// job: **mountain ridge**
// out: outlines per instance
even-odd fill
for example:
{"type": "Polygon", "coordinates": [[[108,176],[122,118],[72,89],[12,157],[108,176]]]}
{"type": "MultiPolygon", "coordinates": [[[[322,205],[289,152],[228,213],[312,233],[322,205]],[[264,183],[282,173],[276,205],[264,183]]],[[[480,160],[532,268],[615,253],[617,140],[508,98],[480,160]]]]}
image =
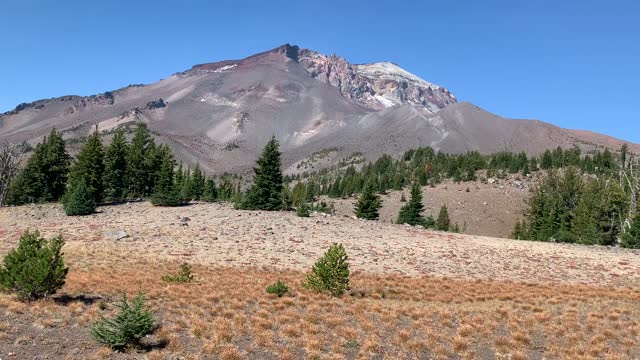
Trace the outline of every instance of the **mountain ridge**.
{"type": "MultiPolygon", "coordinates": [[[[146,122],[159,139],[172,147],[180,159],[191,163],[198,161],[210,172],[244,172],[250,169],[261,147],[273,134],[281,141],[284,166],[290,174],[301,170],[300,165],[315,153],[332,149],[323,162],[313,165],[314,169],[333,165],[358,153],[371,160],[385,153],[397,155],[410,148],[425,146],[448,152],[478,150],[482,152],[521,151],[536,155],[548,148],[579,146],[586,151],[600,147],[619,148],[623,141],[605,135],[584,131],[563,129],[541,121],[504,119],[467,102],[461,102],[446,88],[429,82],[388,61],[354,65],[338,55],[326,55],[290,44],[285,45],[241,59],[199,64],[151,84],[133,85],[91,96],[70,95],[18,105],[15,109],[0,115],[0,138],[10,141],[36,141],[54,126],[63,132],[66,139],[76,139],[87,135],[95,127],[107,131],[141,121],[146,122]]],[[[640,145],[629,143],[634,152],[640,152],[640,145]]]]}

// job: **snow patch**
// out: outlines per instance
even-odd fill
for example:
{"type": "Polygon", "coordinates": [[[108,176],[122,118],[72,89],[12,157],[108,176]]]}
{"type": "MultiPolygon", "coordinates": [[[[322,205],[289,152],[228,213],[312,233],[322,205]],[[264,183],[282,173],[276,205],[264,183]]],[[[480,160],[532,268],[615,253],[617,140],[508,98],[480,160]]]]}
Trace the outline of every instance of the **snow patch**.
{"type": "Polygon", "coordinates": [[[213,72],[217,73],[230,72],[230,70],[234,69],[237,65],[238,64],[231,64],[233,65],[229,65],[223,66],[213,71],[213,72]]]}
{"type": "Polygon", "coordinates": [[[380,62],[368,64],[354,65],[356,69],[361,75],[372,78],[373,77],[377,78],[381,77],[396,80],[403,78],[410,81],[422,83],[426,86],[430,86],[434,89],[439,89],[440,87],[421,78],[413,74],[390,62],[380,62]]]}
{"type": "Polygon", "coordinates": [[[383,96],[379,95],[375,94],[377,95],[374,95],[374,99],[381,103],[385,108],[394,107],[392,106],[398,105],[394,101],[387,98],[383,96]]]}
{"type": "Polygon", "coordinates": [[[210,93],[208,93],[200,99],[200,103],[201,102],[216,106],[225,106],[238,107],[239,105],[227,99],[216,94],[210,93]]]}

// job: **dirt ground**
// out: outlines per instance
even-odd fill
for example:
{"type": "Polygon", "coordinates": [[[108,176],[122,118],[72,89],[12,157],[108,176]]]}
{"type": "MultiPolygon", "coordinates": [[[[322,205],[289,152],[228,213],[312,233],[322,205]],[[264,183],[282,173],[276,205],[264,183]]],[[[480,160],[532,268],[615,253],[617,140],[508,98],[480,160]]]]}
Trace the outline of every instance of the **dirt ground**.
{"type": "Polygon", "coordinates": [[[45,237],[62,234],[67,241],[64,250],[70,270],[65,287],[52,299],[31,304],[20,303],[10,294],[0,294],[0,359],[304,359],[531,359],[637,359],[640,353],[640,251],[512,240],[438,232],[387,223],[356,220],[343,216],[296,217],[294,213],[239,211],[226,204],[197,204],[175,208],[161,208],[143,202],[101,207],[98,214],[84,217],[66,217],[59,205],[49,204],[0,209],[0,255],[14,247],[24,229],[39,229],[45,237]],[[143,340],[143,346],[120,354],[99,346],[90,337],[90,326],[102,314],[110,316],[121,293],[134,294],[142,289],[160,325],[155,334],[143,340]],[[311,266],[333,241],[345,244],[352,270],[351,291],[339,299],[309,292],[300,285],[311,266]],[[194,266],[195,282],[187,284],[166,284],[161,275],[174,272],[183,261],[194,266]],[[264,288],[279,278],[287,282],[292,291],[282,299],[266,294],[264,288]],[[113,230],[127,231],[129,238],[110,240],[105,234],[113,230]]]}
{"type": "Polygon", "coordinates": [[[640,258],[637,251],[616,248],[523,241],[448,233],[338,216],[298,217],[292,212],[235,211],[231,205],[198,203],[183,207],[169,208],[155,207],[146,202],[99,207],[100,213],[84,217],[67,217],[59,205],[39,205],[0,209],[0,254],[14,246],[25,229],[38,229],[46,236],[63,235],[67,242],[65,251],[80,260],[95,265],[114,257],[133,257],[152,260],[183,261],[210,266],[268,266],[283,269],[305,270],[334,242],[343,243],[351,259],[351,265],[356,270],[371,273],[417,276],[425,275],[466,279],[481,279],[607,285],[640,285],[640,258]],[[110,240],[104,235],[110,231],[125,231],[130,237],[120,240],[110,240]]]}
{"type": "MultiPolygon", "coordinates": [[[[423,203],[425,207],[424,215],[436,218],[442,205],[447,206],[452,223],[458,223],[461,233],[495,237],[508,237],[511,233],[517,219],[521,219],[523,211],[530,196],[530,189],[537,180],[537,173],[534,178],[522,178],[514,174],[504,179],[493,178],[491,183],[484,181],[478,181],[459,183],[448,180],[433,187],[422,187],[423,203]]],[[[400,208],[405,204],[400,201],[403,192],[406,200],[410,200],[410,188],[403,191],[390,191],[386,194],[381,195],[382,205],[380,212],[380,221],[390,223],[396,222],[400,208]]],[[[324,199],[334,203],[337,215],[353,216],[355,199],[324,199]]]]}

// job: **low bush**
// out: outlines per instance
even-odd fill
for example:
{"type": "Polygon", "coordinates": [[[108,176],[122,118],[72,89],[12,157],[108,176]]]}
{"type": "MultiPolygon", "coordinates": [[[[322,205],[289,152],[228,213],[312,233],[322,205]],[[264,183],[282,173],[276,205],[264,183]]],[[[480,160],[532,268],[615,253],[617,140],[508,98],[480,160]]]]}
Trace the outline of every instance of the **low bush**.
{"type": "Polygon", "coordinates": [[[63,238],[59,236],[46,240],[40,236],[38,231],[31,232],[27,229],[21,237],[17,248],[12,250],[5,256],[3,266],[0,266],[0,288],[17,294],[21,300],[30,301],[46,298],[55,293],[65,284],[65,279],[69,269],[65,267],[61,250],[64,244],[63,238]]]}
{"type": "Polygon", "coordinates": [[[286,294],[289,290],[289,288],[286,283],[280,280],[278,280],[278,281],[266,287],[266,292],[269,294],[273,294],[279,296],[277,297],[281,297],[286,294]]]}
{"type": "Polygon", "coordinates": [[[299,217],[309,217],[310,215],[310,211],[309,207],[306,203],[302,203],[301,205],[297,207],[296,211],[296,215],[299,217]]]}
{"type": "Polygon", "coordinates": [[[194,279],[191,270],[191,266],[186,263],[182,263],[179,270],[177,274],[169,274],[162,276],[162,280],[166,282],[190,282],[194,279]]]}

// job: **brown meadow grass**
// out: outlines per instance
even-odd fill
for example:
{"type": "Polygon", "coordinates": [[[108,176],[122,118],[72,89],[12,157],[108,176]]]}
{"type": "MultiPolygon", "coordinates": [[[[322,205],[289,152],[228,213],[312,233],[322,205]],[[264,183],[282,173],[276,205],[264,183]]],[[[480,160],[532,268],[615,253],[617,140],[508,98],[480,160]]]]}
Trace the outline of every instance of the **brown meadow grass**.
{"type": "Polygon", "coordinates": [[[305,273],[264,268],[194,267],[195,280],[191,283],[169,284],[162,281],[161,276],[178,268],[178,263],[155,263],[136,261],[108,267],[103,265],[72,270],[60,295],[78,299],[82,296],[100,298],[93,302],[72,301],[65,304],[51,300],[28,304],[19,303],[9,295],[0,295],[0,311],[8,320],[0,321],[0,344],[8,342],[16,349],[27,346],[33,339],[12,332],[12,323],[28,317],[36,328],[74,329],[81,336],[88,337],[89,326],[101,314],[111,314],[121,293],[133,294],[144,290],[148,304],[157,316],[160,326],[149,342],[163,344],[149,351],[131,350],[126,354],[117,354],[97,345],[89,353],[92,358],[135,358],[162,359],[166,358],[275,359],[317,358],[324,359],[412,358],[459,359],[492,358],[517,359],[540,358],[577,359],[631,359],[640,357],[640,291],[631,288],[597,287],[583,285],[541,284],[365,274],[356,272],[351,279],[352,291],[339,298],[309,292],[301,287],[305,273]],[[282,298],[266,294],[265,286],[279,279],[286,281],[293,290],[282,298]]]}

